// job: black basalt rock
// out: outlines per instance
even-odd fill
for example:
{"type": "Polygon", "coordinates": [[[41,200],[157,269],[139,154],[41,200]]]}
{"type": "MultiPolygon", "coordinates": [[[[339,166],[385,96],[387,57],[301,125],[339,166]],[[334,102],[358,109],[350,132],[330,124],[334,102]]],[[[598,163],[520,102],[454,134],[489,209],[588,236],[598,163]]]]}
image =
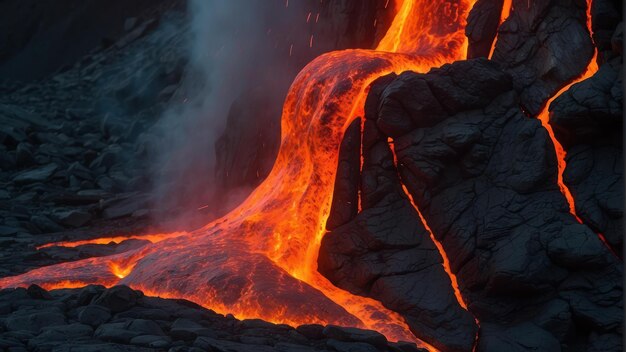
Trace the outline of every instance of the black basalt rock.
{"type": "MultiPolygon", "coordinates": [[[[622,265],[603,244],[597,233],[570,214],[568,204],[557,183],[558,170],[554,144],[539,120],[525,116],[520,107],[521,98],[515,90],[515,83],[501,66],[483,59],[445,65],[426,74],[405,73],[372,88],[366,108],[361,185],[361,211],[354,220],[329,232],[323,239],[318,269],[339,287],[378,299],[405,317],[418,337],[428,336],[427,321],[436,321],[441,328],[449,318],[425,319],[423,299],[428,296],[428,308],[440,306],[443,292],[451,292],[450,281],[438,279],[436,267],[440,268],[441,262],[425,228],[427,224],[449,259],[451,272],[456,275],[463,299],[480,323],[477,351],[582,349],[618,351],[622,320],[622,265]],[[437,101],[445,109],[436,113],[414,101],[437,101]],[[404,191],[410,194],[425,222],[421,222],[404,191]],[[380,121],[393,121],[397,129],[380,128],[380,121]],[[436,300],[429,295],[429,290],[441,283],[436,300]],[[422,312],[419,323],[411,320],[411,312],[422,312]],[[426,271],[435,276],[423,276],[426,271]]],[[[437,330],[439,341],[453,341],[463,326],[456,323],[453,328],[437,330]]],[[[441,350],[455,350],[442,344],[441,350]]]]}
{"type": "Polygon", "coordinates": [[[623,231],[623,201],[624,197],[623,178],[623,112],[622,67],[621,58],[616,58],[600,67],[599,71],[588,79],[574,85],[555,100],[550,107],[550,123],[553,127],[556,137],[566,151],[566,167],[564,173],[564,182],[569,188],[575,200],[576,212],[583,222],[595,231],[602,234],[616,255],[622,257],[623,231]]]}
{"type": "Polygon", "coordinates": [[[492,59],[502,64],[506,71],[513,75],[515,88],[519,95],[520,104],[526,112],[533,116],[538,114],[546,101],[563,86],[584,72],[593,55],[593,45],[587,25],[586,2],[573,0],[553,0],[539,1],[513,0],[512,10],[509,16],[498,29],[497,41],[492,59]]]}
{"type": "Polygon", "coordinates": [[[465,31],[468,38],[468,46],[467,59],[482,57],[488,57],[492,48],[496,36],[500,21],[504,0],[477,0],[469,14],[465,31]]]}
{"type": "MultiPolygon", "coordinates": [[[[384,94],[375,84],[368,98],[363,133],[363,163],[359,188],[350,187],[356,199],[360,188],[361,211],[343,225],[331,229],[323,238],[318,259],[318,270],[338,286],[356,294],[368,296],[381,301],[385,306],[402,314],[412,330],[418,337],[444,351],[471,351],[477,328],[471,315],[460,306],[455,296],[450,279],[444,270],[442,258],[402,187],[392,152],[385,137],[378,127],[376,107],[388,108],[393,104],[383,105],[376,102],[381,98],[376,93],[384,94]]],[[[339,167],[337,178],[336,189],[355,171],[339,167]]],[[[333,219],[344,213],[334,202],[330,218],[333,219]]],[[[345,148],[348,143],[343,143],[340,152],[340,161],[344,154],[354,152],[345,148]]],[[[384,85],[388,78],[382,78],[379,83],[384,85]]]]}

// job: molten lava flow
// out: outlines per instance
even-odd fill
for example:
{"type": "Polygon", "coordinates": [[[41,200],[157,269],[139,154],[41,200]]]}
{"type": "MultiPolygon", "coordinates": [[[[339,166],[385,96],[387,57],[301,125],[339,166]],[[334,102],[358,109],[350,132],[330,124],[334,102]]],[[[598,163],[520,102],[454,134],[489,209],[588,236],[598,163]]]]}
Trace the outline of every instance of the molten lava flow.
{"type": "Polygon", "coordinates": [[[0,279],[0,287],[22,286],[37,283],[49,288],[94,283],[107,285],[126,284],[150,294],[166,297],[185,298],[222,313],[232,313],[239,318],[257,318],[295,325],[310,323],[353,325],[379,330],[392,340],[416,340],[399,315],[384,308],[380,302],[351,294],[335,287],[317,272],[317,257],[332,199],[339,147],[345,130],[356,117],[363,115],[363,106],[369,84],[379,76],[409,70],[421,72],[465,57],[467,44],[464,32],[465,20],[474,0],[406,0],[397,2],[397,14],[388,32],[376,50],[347,50],[328,53],[314,60],[298,74],[290,89],[283,108],[281,147],[274,166],[267,178],[239,207],[224,217],[196,231],[162,240],[137,249],[107,257],[93,258],[36,269],[23,275],[0,279]]]}
{"type": "Polygon", "coordinates": [[[172,232],[174,233],[138,235],[107,237],[97,238],[88,240],[70,241],[55,242],[46,244],[36,247],[38,250],[43,248],[54,247],[54,246],[71,248],[89,244],[96,244],[103,245],[113,243],[118,244],[126,240],[135,239],[140,240],[144,240],[155,243],[171,238],[187,235],[189,233],[183,232],[172,232]]]}
{"type": "MultiPolygon", "coordinates": [[[[64,280],[56,282],[42,282],[41,287],[47,290],[65,289],[82,288],[92,283],[90,282],[78,281],[70,280],[64,280]]],[[[107,283],[105,282],[100,284],[106,287],[110,287],[114,285],[114,283],[107,283]]]]}

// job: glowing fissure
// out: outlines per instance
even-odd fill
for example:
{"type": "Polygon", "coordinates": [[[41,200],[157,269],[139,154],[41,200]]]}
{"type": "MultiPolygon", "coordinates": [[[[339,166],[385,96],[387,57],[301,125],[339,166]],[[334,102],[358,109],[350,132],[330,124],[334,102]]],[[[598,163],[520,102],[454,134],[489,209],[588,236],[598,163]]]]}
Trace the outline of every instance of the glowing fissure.
{"type": "MultiPolygon", "coordinates": [[[[452,272],[447,254],[442,245],[436,238],[426,220],[414,200],[412,195],[404,184],[400,183],[404,192],[421,221],[440,254],[443,260],[442,265],[445,271],[451,280],[451,284],[455,294],[455,296],[459,304],[463,309],[467,310],[467,305],[460,291],[456,275],[452,272]]],[[[395,149],[395,145],[393,139],[389,138],[388,141],[391,147],[390,149],[394,159],[394,164],[398,172],[398,176],[401,180],[401,176],[399,172],[399,163],[395,149]]]]}
{"type": "MultiPolygon", "coordinates": [[[[440,241],[435,237],[433,232],[416,203],[412,195],[404,183],[400,182],[404,193],[407,197],[410,203],[416,212],[421,222],[428,233],[430,238],[435,245],[442,258],[442,265],[451,282],[452,287],[457,301],[462,308],[469,311],[466,303],[461,293],[456,275],[452,271],[449,259],[440,241]]],[[[395,144],[391,138],[388,138],[388,142],[393,156],[393,161],[397,171],[398,171],[398,177],[401,179],[399,168],[399,163],[395,149],[395,144]]],[[[478,331],[474,341],[473,351],[476,349],[478,340],[478,331]]],[[[478,327],[480,326],[480,322],[476,316],[473,317],[478,327]]]]}
{"type": "MultiPolygon", "coordinates": [[[[334,286],[317,271],[317,257],[332,199],[339,148],[345,130],[357,116],[363,116],[363,105],[369,84],[382,75],[406,71],[427,72],[431,68],[465,58],[468,44],[464,33],[467,15],[475,0],[446,1],[406,0],[397,2],[397,13],[387,33],[376,50],[345,50],[324,54],[305,67],[294,80],[283,106],[281,146],[275,164],[265,181],[237,208],[227,215],[195,231],[165,238],[135,237],[153,242],[141,248],[106,257],[92,258],[40,268],[18,276],[0,279],[0,287],[26,286],[34,282],[46,288],[77,287],[89,284],[125,284],[151,295],[188,299],[220,313],[231,313],[240,318],[261,318],[268,321],[296,325],[311,323],[353,325],[378,330],[392,340],[416,340],[400,315],[385,308],[380,302],[351,294],[334,286]]],[[[106,243],[119,240],[114,237],[100,240],[106,243]]],[[[456,278],[451,274],[451,281],[456,287],[456,278]]],[[[460,305],[466,305],[458,294],[460,305]]],[[[438,246],[446,261],[445,252],[438,246]]],[[[416,341],[429,349],[434,348],[416,341]]]]}
{"type": "MultiPolygon", "coordinates": [[[[594,52],[584,72],[578,77],[563,87],[546,102],[537,118],[541,121],[542,125],[547,131],[554,146],[558,165],[558,172],[557,181],[561,192],[568,202],[569,212],[576,218],[579,223],[583,223],[582,219],[578,216],[576,211],[575,200],[570,190],[564,181],[563,177],[566,167],[566,159],[567,155],[561,144],[555,136],[553,129],[549,122],[550,114],[549,110],[551,103],[563,93],[571,88],[571,86],[593,76],[599,69],[597,61],[598,51],[594,42],[593,45],[594,52]]],[[[592,18],[591,11],[593,0],[586,0],[586,24],[593,43],[592,18]]],[[[616,253],[611,248],[602,234],[598,233],[599,238],[609,250],[613,254],[617,257],[616,253]]]]}

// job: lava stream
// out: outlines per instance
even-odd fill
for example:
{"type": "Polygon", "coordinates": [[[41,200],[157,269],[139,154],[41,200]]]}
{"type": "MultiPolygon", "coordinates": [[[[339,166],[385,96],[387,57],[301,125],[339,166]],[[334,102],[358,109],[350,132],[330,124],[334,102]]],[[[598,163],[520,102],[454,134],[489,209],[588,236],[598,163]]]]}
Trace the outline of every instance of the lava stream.
{"type": "Polygon", "coordinates": [[[239,207],[224,217],[198,230],[165,239],[125,253],[39,268],[22,275],[0,279],[0,287],[14,287],[37,283],[47,288],[75,287],[79,284],[125,284],[150,294],[165,297],[185,298],[222,313],[232,313],[239,318],[260,318],[270,321],[296,325],[308,323],[337,324],[366,327],[380,331],[392,340],[416,340],[400,315],[384,308],[380,302],[351,294],[335,287],[317,271],[317,257],[332,199],[339,147],[345,130],[356,117],[363,115],[363,105],[369,84],[379,76],[407,71],[425,72],[434,67],[465,58],[467,45],[464,33],[465,21],[474,0],[406,0],[398,2],[396,17],[376,50],[347,50],[328,53],[314,60],[298,74],[290,89],[283,106],[281,147],[274,166],[267,178],[239,207]]]}

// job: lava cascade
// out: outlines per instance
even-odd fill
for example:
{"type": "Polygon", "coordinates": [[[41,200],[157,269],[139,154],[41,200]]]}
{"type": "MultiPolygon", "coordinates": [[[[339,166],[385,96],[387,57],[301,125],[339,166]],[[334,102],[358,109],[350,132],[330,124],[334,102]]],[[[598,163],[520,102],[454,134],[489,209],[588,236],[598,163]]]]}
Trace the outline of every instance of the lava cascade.
{"type": "MultiPolygon", "coordinates": [[[[415,340],[402,318],[372,299],[356,296],[335,287],[317,272],[316,259],[331,203],[339,146],[345,129],[356,117],[361,116],[368,85],[382,75],[410,70],[422,72],[465,57],[467,43],[464,35],[465,19],[473,4],[473,0],[447,0],[443,1],[407,0],[396,2],[396,15],[387,33],[375,50],[349,50],[326,53],[312,62],[299,73],[291,87],[283,107],[281,147],[274,166],[266,180],[234,211],[194,232],[172,236],[136,250],[102,258],[93,258],[37,269],[20,276],[0,279],[0,287],[17,286],[37,283],[47,288],[76,287],[85,284],[125,284],[153,295],[188,299],[223,313],[232,313],[239,318],[258,317],[269,321],[296,324],[316,322],[355,325],[379,330],[392,339],[415,340]]],[[[92,243],[102,243],[112,239],[103,239],[92,243]]]]}

